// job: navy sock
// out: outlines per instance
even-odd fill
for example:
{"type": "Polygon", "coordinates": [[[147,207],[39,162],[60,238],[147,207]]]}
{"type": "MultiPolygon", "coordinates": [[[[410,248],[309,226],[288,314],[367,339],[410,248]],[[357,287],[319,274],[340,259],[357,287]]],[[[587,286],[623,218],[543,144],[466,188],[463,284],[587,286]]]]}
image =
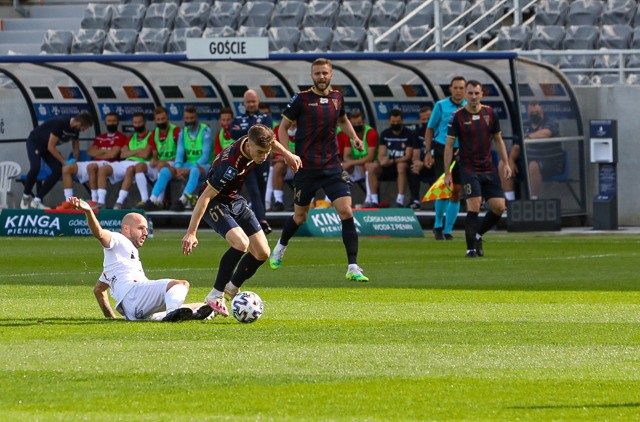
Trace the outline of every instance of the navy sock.
{"type": "Polygon", "coordinates": [[[498,223],[501,217],[489,210],[486,214],[477,232],[482,236],[483,235],[492,228],[498,223]]]}
{"type": "Polygon", "coordinates": [[[230,280],[234,286],[241,287],[244,282],[255,274],[257,270],[265,261],[263,260],[258,260],[250,253],[246,253],[239,262],[237,267],[230,280]]]}
{"type": "Polygon", "coordinates": [[[216,290],[223,291],[226,285],[231,279],[234,270],[245,253],[234,248],[229,248],[221,258],[216,279],[214,283],[214,287],[216,290]]]}
{"type": "Polygon", "coordinates": [[[477,231],[477,227],[478,213],[468,211],[465,220],[465,235],[467,247],[467,250],[475,249],[475,238],[477,231]]]}
{"type": "Polygon", "coordinates": [[[342,236],[346,251],[349,264],[357,264],[358,246],[358,236],[353,217],[342,221],[342,236]]]}
{"type": "Polygon", "coordinates": [[[294,218],[290,217],[285,223],[283,227],[281,236],[279,242],[281,244],[284,246],[287,246],[290,239],[293,237],[299,226],[295,222],[294,218]]]}

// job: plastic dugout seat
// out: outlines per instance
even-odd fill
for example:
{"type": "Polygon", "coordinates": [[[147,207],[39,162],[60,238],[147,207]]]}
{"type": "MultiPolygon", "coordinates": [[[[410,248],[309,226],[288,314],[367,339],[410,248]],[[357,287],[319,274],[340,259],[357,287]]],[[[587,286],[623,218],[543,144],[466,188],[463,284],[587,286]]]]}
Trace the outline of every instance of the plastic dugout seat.
{"type": "Polygon", "coordinates": [[[337,20],[337,27],[358,27],[365,28],[372,10],[372,3],[368,0],[353,1],[349,0],[345,0],[341,5],[337,20]]]}
{"type": "Polygon", "coordinates": [[[239,25],[250,27],[264,27],[265,29],[269,26],[274,8],[274,4],[272,2],[262,1],[249,1],[243,5],[240,14],[239,21],[239,25]]]}
{"type": "Polygon", "coordinates": [[[233,27],[229,26],[223,26],[217,27],[208,27],[204,30],[202,34],[202,38],[216,38],[233,37],[236,35],[236,31],[233,27]]]}
{"type": "Polygon", "coordinates": [[[331,28],[335,27],[340,7],[339,2],[335,1],[311,0],[307,5],[305,15],[303,19],[303,27],[327,27],[331,28]]]}
{"type": "Polygon", "coordinates": [[[108,4],[89,3],[86,8],[80,26],[83,29],[101,29],[106,31],[110,28],[113,12],[113,6],[108,4]]]}
{"type": "Polygon", "coordinates": [[[240,26],[236,32],[236,36],[241,37],[268,37],[267,28],[263,27],[240,26]]]}
{"type": "Polygon", "coordinates": [[[12,180],[18,177],[21,171],[21,168],[19,164],[11,161],[2,161],[0,164],[0,209],[8,208],[7,199],[7,195],[11,190],[11,186],[12,180]]]}
{"type": "Polygon", "coordinates": [[[73,31],[48,30],[45,34],[41,48],[41,52],[47,54],[70,54],[73,37],[73,31]]]}
{"type": "Polygon", "coordinates": [[[130,29],[139,30],[141,29],[146,10],[146,6],[142,4],[121,4],[116,6],[113,12],[110,29],[130,29]]]}
{"type": "Polygon", "coordinates": [[[329,49],[333,36],[333,30],[329,27],[306,27],[301,30],[300,39],[298,43],[298,50],[308,52],[325,52],[329,49]]]}
{"type": "Polygon", "coordinates": [[[377,0],[373,6],[369,22],[369,26],[392,26],[400,20],[404,13],[405,5],[403,1],[387,0],[377,0]]]}
{"type": "Polygon", "coordinates": [[[134,54],[139,31],[135,29],[115,29],[111,28],[107,34],[104,44],[103,53],[108,54],[134,54]]]}
{"type": "MultiPolygon", "coordinates": [[[[459,16],[463,14],[470,6],[469,2],[466,0],[444,0],[442,4],[441,12],[442,24],[447,25],[459,16]]],[[[456,22],[456,25],[466,25],[468,22],[469,14],[456,22]]]]}
{"type": "MultiPolygon", "coordinates": [[[[434,7],[433,2],[427,6],[423,8],[408,20],[405,24],[414,27],[420,26],[427,25],[433,26],[434,12],[434,7]]],[[[424,3],[424,0],[410,0],[406,5],[404,12],[403,17],[405,17],[415,10],[424,3]]]]}
{"type": "Polygon", "coordinates": [[[570,6],[567,18],[567,25],[571,26],[574,25],[598,25],[600,21],[600,17],[603,9],[603,2],[600,0],[574,0],[570,6]]]}
{"type": "Polygon", "coordinates": [[[71,54],[102,54],[104,42],[106,38],[106,31],[99,29],[79,29],[73,36],[71,47],[71,54]]]}
{"type": "MultiPolygon", "coordinates": [[[[396,51],[405,51],[415,42],[427,33],[430,29],[429,25],[416,26],[402,25],[399,31],[398,39],[396,43],[396,51]]],[[[432,41],[432,37],[430,36],[422,40],[414,47],[410,51],[416,52],[425,51],[430,45],[432,41]]]]}
{"type": "Polygon", "coordinates": [[[200,27],[191,27],[189,28],[178,28],[174,29],[169,38],[166,51],[169,53],[182,53],[186,52],[186,38],[198,38],[202,37],[203,32],[200,27]]]}
{"type": "Polygon", "coordinates": [[[336,52],[357,52],[364,51],[366,42],[366,29],[363,27],[336,27],[334,31],[334,35],[330,46],[330,50],[336,52]]]}
{"type": "MultiPolygon", "coordinates": [[[[52,171],[48,164],[43,160],[41,158],[41,164],[40,169],[38,173],[36,181],[36,186],[38,190],[42,182],[48,178],[52,173],[52,171]]],[[[15,180],[18,182],[23,184],[26,182],[27,174],[22,174],[15,180]]]]}
{"type": "Polygon", "coordinates": [[[527,27],[521,26],[519,27],[503,27],[499,29],[497,38],[496,47],[497,50],[512,50],[519,49],[524,50],[528,49],[531,33],[530,29],[527,27]]]}
{"type": "Polygon", "coordinates": [[[271,18],[270,27],[294,27],[298,28],[301,26],[305,13],[306,8],[304,3],[300,1],[279,1],[275,6],[271,18]]]}
{"type": "Polygon", "coordinates": [[[269,50],[273,52],[288,53],[295,52],[297,49],[297,45],[300,38],[300,29],[297,27],[272,27],[268,30],[269,44],[269,50]]]}
{"type": "Polygon", "coordinates": [[[240,12],[242,8],[242,4],[238,2],[233,2],[217,1],[211,6],[207,21],[207,27],[222,27],[229,26],[234,29],[238,27],[238,23],[240,12]]]}
{"type": "Polygon", "coordinates": [[[165,28],[171,30],[178,12],[178,5],[174,3],[153,3],[148,8],[143,23],[143,28],[165,28]]]}
{"type": "Polygon", "coordinates": [[[168,28],[143,28],[139,33],[135,48],[135,53],[153,53],[162,54],[166,52],[166,48],[171,32],[168,28]]]}
{"type": "Polygon", "coordinates": [[[202,30],[206,25],[211,5],[206,2],[188,2],[186,3],[182,3],[177,13],[174,23],[174,29],[181,28],[188,28],[197,27],[202,30]]]}
{"type": "Polygon", "coordinates": [[[562,0],[544,0],[535,5],[534,10],[535,16],[534,21],[536,25],[558,25],[563,26],[565,25],[570,6],[569,2],[562,0]]]}
{"type": "Polygon", "coordinates": [[[636,15],[638,6],[635,0],[609,0],[604,6],[602,13],[602,24],[605,25],[619,24],[630,25],[636,15]]]}
{"type": "Polygon", "coordinates": [[[549,182],[564,184],[567,188],[574,199],[578,204],[583,204],[579,196],[572,185],[580,182],[580,180],[571,178],[570,169],[569,156],[567,151],[563,151],[563,167],[561,172],[548,178],[549,182]]]}
{"type": "MultiPolygon", "coordinates": [[[[387,52],[396,50],[396,44],[398,40],[399,36],[399,31],[393,31],[390,33],[377,44],[374,44],[373,50],[375,51],[387,52]]],[[[387,31],[390,27],[369,27],[367,31],[368,35],[372,40],[376,39],[387,31]]]]}

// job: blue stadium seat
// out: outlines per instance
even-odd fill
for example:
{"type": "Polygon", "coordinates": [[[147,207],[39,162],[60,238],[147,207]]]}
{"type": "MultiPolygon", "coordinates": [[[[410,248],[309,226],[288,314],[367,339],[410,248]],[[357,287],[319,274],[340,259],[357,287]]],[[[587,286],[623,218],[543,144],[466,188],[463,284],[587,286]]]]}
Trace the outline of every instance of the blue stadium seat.
{"type": "MultiPolygon", "coordinates": [[[[442,24],[447,25],[455,19],[462,15],[470,6],[468,0],[444,0],[442,4],[441,12],[442,20],[442,24]]],[[[465,26],[468,22],[469,14],[456,22],[456,25],[461,25],[465,26]]]]}
{"type": "Polygon", "coordinates": [[[144,18],[142,28],[155,28],[159,29],[164,28],[169,30],[173,29],[173,25],[178,12],[178,6],[174,3],[153,3],[148,7],[144,18]]]}
{"type": "Polygon", "coordinates": [[[161,54],[165,53],[167,44],[172,31],[167,28],[143,28],[139,33],[135,48],[135,53],[152,53],[161,54]]]}
{"type": "Polygon", "coordinates": [[[106,38],[106,31],[99,29],[79,29],[73,36],[71,48],[71,54],[102,54],[103,50],[103,45],[106,38]]]}
{"type": "Polygon", "coordinates": [[[600,17],[603,9],[603,2],[600,0],[574,0],[570,6],[567,18],[567,25],[590,25],[592,26],[599,25],[600,21],[600,17]]]}
{"type": "Polygon", "coordinates": [[[366,26],[372,10],[372,3],[368,0],[345,0],[342,4],[338,15],[337,26],[342,27],[358,27],[365,28],[366,26]]]}
{"type": "Polygon", "coordinates": [[[178,11],[174,24],[174,28],[190,28],[197,27],[202,30],[206,25],[210,9],[210,4],[205,2],[183,2],[178,11]]]}
{"type": "Polygon", "coordinates": [[[207,27],[221,27],[230,26],[235,30],[238,26],[240,12],[243,4],[234,2],[217,1],[211,6],[207,22],[207,27]]]}
{"type": "Polygon", "coordinates": [[[634,0],[609,0],[604,6],[602,13],[602,25],[615,25],[620,24],[627,25],[631,25],[635,16],[636,16],[638,5],[634,0]]]}
{"type": "Polygon", "coordinates": [[[45,33],[41,48],[41,52],[47,54],[64,54],[62,55],[70,54],[73,37],[73,31],[49,30],[45,33]]]}
{"type": "Polygon", "coordinates": [[[275,5],[271,2],[263,1],[248,1],[241,9],[239,21],[239,25],[250,27],[262,27],[266,30],[271,20],[271,16],[275,5]]]}
{"type": "Polygon", "coordinates": [[[303,27],[327,27],[331,28],[335,27],[340,6],[338,2],[334,1],[312,0],[307,4],[305,16],[303,20],[303,27]]]}
{"type": "Polygon", "coordinates": [[[534,9],[535,13],[535,18],[534,20],[536,25],[556,25],[565,26],[570,4],[565,0],[544,0],[537,4],[536,4],[534,9]]]}
{"type": "Polygon", "coordinates": [[[134,29],[115,29],[111,28],[107,34],[103,48],[103,53],[108,54],[132,54],[135,52],[135,48],[138,36],[138,30],[134,29]]]}
{"type": "Polygon", "coordinates": [[[139,30],[141,29],[146,10],[145,6],[141,4],[121,4],[116,6],[113,12],[110,29],[130,29],[139,30]]]}
{"type": "Polygon", "coordinates": [[[298,43],[298,50],[305,52],[325,52],[329,49],[333,36],[333,30],[329,27],[304,27],[301,32],[300,39],[298,43]]]}
{"type": "Polygon", "coordinates": [[[336,52],[357,52],[364,51],[366,39],[366,29],[363,27],[336,27],[334,31],[334,35],[330,46],[330,50],[336,52]]]}
{"type": "Polygon", "coordinates": [[[175,28],[171,34],[168,42],[166,51],[169,53],[182,53],[186,52],[186,38],[198,38],[202,37],[203,30],[199,27],[195,26],[196,27],[184,28],[175,28]]]}
{"type": "Polygon", "coordinates": [[[512,50],[519,49],[524,50],[528,49],[531,33],[530,29],[527,27],[521,26],[519,27],[503,27],[499,29],[497,38],[496,47],[497,50],[512,50]]]}
{"type": "Polygon", "coordinates": [[[106,4],[89,3],[85,11],[80,27],[83,29],[101,29],[106,31],[110,28],[113,11],[113,6],[106,4]]]}
{"type": "MultiPolygon", "coordinates": [[[[433,2],[427,6],[423,8],[407,21],[405,24],[414,27],[428,25],[433,26],[434,12],[434,7],[433,2]]],[[[406,5],[403,16],[404,18],[424,3],[424,0],[410,0],[406,5]]]]}
{"type": "Polygon", "coordinates": [[[288,1],[284,0],[278,2],[275,6],[271,19],[271,27],[293,27],[298,28],[301,26],[305,13],[306,8],[304,3],[299,1],[288,1]]]}
{"type": "Polygon", "coordinates": [[[369,21],[369,26],[377,27],[382,26],[392,26],[400,20],[404,13],[405,4],[401,1],[387,0],[379,0],[374,3],[369,21]]]}

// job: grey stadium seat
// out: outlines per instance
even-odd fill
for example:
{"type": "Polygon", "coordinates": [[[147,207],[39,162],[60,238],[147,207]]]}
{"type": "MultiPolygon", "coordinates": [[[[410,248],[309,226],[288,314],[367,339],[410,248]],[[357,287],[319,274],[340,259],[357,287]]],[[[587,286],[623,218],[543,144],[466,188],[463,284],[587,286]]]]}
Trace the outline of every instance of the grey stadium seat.
{"type": "MultiPolygon", "coordinates": [[[[143,28],[139,33],[135,49],[135,53],[154,53],[161,54],[165,53],[167,45],[171,32],[168,28],[143,28]]],[[[173,4],[172,2],[167,4],[173,4]]]]}
{"type": "Polygon", "coordinates": [[[178,11],[174,24],[174,28],[188,28],[197,27],[202,29],[206,26],[210,8],[210,4],[205,2],[183,2],[178,11]]]}
{"type": "Polygon", "coordinates": [[[207,27],[204,31],[202,35],[203,38],[216,38],[233,37],[236,35],[236,31],[233,27],[229,26],[219,26],[217,27],[207,27]]]}
{"type": "Polygon", "coordinates": [[[372,3],[368,0],[345,0],[341,5],[337,21],[337,26],[344,27],[358,27],[365,28],[366,26],[372,10],[372,3]]]}
{"type": "Polygon", "coordinates": [[[442,34],[443,42],[443,51],[456,51],[463,46],[466,40],[465,36],[461,36],[456,38],[450,44],[444,45],[448,42],[453,39],[453,37],[460,33],[464,30],[464,25],[455,25],[443,30],[442,34]]]}
{"type": "Polygon", "coordinates": [[[609,0],[604,6],[602,13],[602,25],[621,24],[630,25],[636,15],[638,6],[634,0],[609,0]]]}
{"type": "Polygon", "coordinates": [[[299,1],[279,1],[275,6],[271,19],[271,27],[300,27],[305,14],[306,8],[304,3],[299,1]]]}
{"type": "Polygon", "coordinates": [[[192,27],[190,28],[175,28],[171,34],[168,41],[166,51],[168,53],[184,53],[186,50],[186,38],[200,38],[202,35],[202,29],[198,27],[192,27]]]}
{"type": "Polygon", "coordinates": [[[543,50],[557,50],[561,49],[565,34],[565,30],[564,26],[556,25],[536,25],[532,32],[529,47],[530,50],[540,49],[543,50]]]}
{"type": "Polygon", "coordinates": [[[559,57],[557,66],[562,69],[568,68],[581,69],[591,69],[593,66],[594,56],[580,55],[564,55],[559,57]]]}
{"type": "Polygon", "coordinates": [[[242,4],[231,2],[217,1],[211,6],[207,22],[207,27],[220,27],[229,26],[235,29],[238,27],[239,16],[242,8],[242,4]]]}
{"type": "Polygon", "coordinates": [[[120,3],[123,4],[132,4],[139,5],[148,6],[150,2],[150,0],[121,0],[120,3]]]}
{"type": "Polygon", "coordinates": [[[86,8],[84,14],[80,27],[84,29],[101,29],[106,31],[110,28],[113,11],[113,6],[106,4],[101,4],[89,3],[86,8]]]}
{"type": "Polygon", "coordinates": [[[268,30],[269,44],[269,50],[272,52],[287,53],[296,52],[298,42],[300,38],[300,29],[297,27],[272,27],[268,30]]]}
{"type": "Polygon", "coordinates": [[[531,34],[529,28],[525,27],[502,27],[498,32],[496,47],[497,50],[509,50],[520,49],[524,50],[528,49],[529,42],[531,34]]]}
{"type": "Polygon", "coordinates": [[[79,29],[73,36],[71,51],[72,54],[101,54],[103,50],[103,45],[106,37],[106,33],[104,30],[88,29],[79,29]]]}
{"type": "Polygon", "coordinates": [[[634,28],[632,34],[631,42],[630,47],[632,49],[640,49],[640,26],[634,28]]]}
{"type": "Polygon", "coordinates": [[[266,27],[260,27],[240,26],[236,32],[236,36],[241,37],[268,37],[268,33],[266,27]]]}
{"type": "Polygon", "coordinates": [[[603,2],[600,0],[575,0],[571,3],[567,19],[567,25],[571,26],[574,25],[598,25],[600,21],[600,17],[603,9],[603,2]]]}
{"type": "Polygon", "coordinates": [[[630,46],[633,34],[633,30],[629,25],[624,24],[620,25],[601,25],[599,33],[599,38],[597,46],[598,48],[619,49],[628,49],[630,46]]]}
{"type": "MultiPolygon", "coordinates": [[[[380,51],[387,52],[396,50],[396,45],[399,35],[399,31],[393,31],[390,33],[377,44],[374,44],[373,51],[380,51]]],[[[368,31],[368,35],[373,41],[386,32],[390,28],[386,27],[369,27],[368,31]]]]}
{"type": "MultiPolygon", "coordinates": [[[[427,6],[423,8],[408,20],[405,24],[413,27],[427,25],[433,26],[434,12],[434,7],[433,2],[427,6]]],[[[415,10],[419,6],[424,3],[424,0],[410,0],[406,5],[403,17],[408,15],[415,10]]]]}
{"type": "Polygon", "coordinates": [[[181,2],[181,0],[150,0],[150,4],[156,4],[160,3],[169,4],[173,4],[177,6],[179,6],[181,2]]]}
{"type": "Polygon", "coordinates": [[[145,15],[146,7],[141,4],[121,4],[116,6],[113,12],[110,29],[133,29],[138,30],[142,27],[142,23],[145,15]]]}
{"type": "MultiPolygon", "coordinates": [[[[592,66],[597,69],[615,69],[619,67],[621,63],[620,55],[616,54],[604,54],[595,57],[592,66]]],[[[605,48],[598,50],[603,53],[606,53],[607,49],[605,48]]]]}
{"type": "MultiPolygon", "coordinates": [[[[481,32],[494,23],[502,14],[501,9],[497,9],[492,12],[487,14],[488,11],[491,10],[494,5],[493,0],[477,0],[468,20],[469,25],[479,19],[479,22],[472,28],[470,32],[476,34],[481,32]]],[[[497,33],[497,29],[494,28],[490,33],[497,33]]]]}
{"type": "Polygon", "coordinates": [[[565,26],[570,4],[564,0],[544,0],[537,4],[536,4],[534,9],[535,13],[535,25],[558,25],[565,26]]]}
{"type": "MultiPolygon", "coordinates": [[[[468,1],[464,0],[445,0],[442,4],[442,24],[446,25],[464,13],[470,6],[468,1]]],[[[467,24],[469,15],[466,16],[457,21],[455,25],[463,25],[463,26],[467,24]]]]}
{"type": "Polygon", "coordinates": [[[239,25],[251,27],[262,27],[266,28],[269,24],[271,20],[271,16],[274,8],[274,3],[263,1],[248,1],[242,8],[240,14],[239,25]]]}
{"type": "Polygon", "coordinates": [[[103,48],[103,54],[132,54],[134,53],[138,35],[138,30],[134,29],[115,29],[113,28],[108,31],[103,48]]]}
{"type": "Polygon", "coordinates": [[[178,6],[174,3],[153,3],[148,8],[143,23],[143,28],[155,28],[159,29],[164,28],[171,30],[178,12],[178,6]]]}
{"type": "Polygon", "coordinates": [[[335,27],[340,6],[338,1],[333,1],[311,0],[307,5],[305,16],[303,20],[303,27],[327,27],[331,28],[335,27]]]}
{"type": "Polygon", "coordinates": [[[48,54],[70,54],[73,36],[73,32],[65,30],[49,30],[45,33],[43,42],[41,46],[41,52],[48,54]]]}
{"type": "Polygon", "coordinates": [[[400,20],[404,13],[404,9],[405,7],[404,2],[392,0],[377,0],[373,6],[369,22],[369,26],[392,26],[400,20]]]}
{"type": "Polygon", "coordinates": [[[572,85],[582,86],[587,85],[589,84],[590,78],[588,75],[580,73],[567,73],[566,76],[572,85]]]}
{"type": "MultiPolygon", "coordinates": [[[[430,28],[429,25],[415,26],[403,25],[400,29],[398,39],[396,45],[396,51],[405,51],[415,42],[428,32],[430,28]]],[[[432,35],[422,40],[414,47],[409,51],[416,52],[424,51],[432,44],[432,35]]]]}
{"type": "Polygon", "coordinates": [[[334,31],[334,35],[331,43],[330,50],[337,52],[359,52],[365,50],[366,38],[366,29],[363,27],[336,27],[334,31]]]}
{"type": "Polygon", "coordinates": [[[328,50],[332,40],[333,34],[332,28],[328,27],[306,27],[301,30],[300,39],[298,43],[298,50],[308,52],[325,52],[328,50]]]}
{"type": "Polygon", "coordinates": [[[598,29],[590,25],[579,25],[577,26],[570,26],[566,28],[565,38],[563,42],[563,49],[577,49],[588,50],[595,49],[598,38],[598,29]]]}

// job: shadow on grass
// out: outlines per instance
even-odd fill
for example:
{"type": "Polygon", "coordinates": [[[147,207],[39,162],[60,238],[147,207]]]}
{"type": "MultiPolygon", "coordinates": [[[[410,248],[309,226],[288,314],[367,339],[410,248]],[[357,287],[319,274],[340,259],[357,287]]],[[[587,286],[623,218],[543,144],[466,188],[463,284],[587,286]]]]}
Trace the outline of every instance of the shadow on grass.
{"type": "Polygon", "coordinates": [[[87,318],[25,318],[21,319],[13,318],[0,318],[0,327],[25,326],[34,325],[95,325],[109,323],[114,323],[125,322],[124,319],[87,318]]]}
{"type": "Polygon", "coordinates": [[[517,406],[507,407],[510,409],[569,409],[610,408],[629,408],[640,407],[640,402],[632,402],[630,403],[622,403],[600,404],[594,404],[572,405],[543,405],[521,406],[517,406]]]}

